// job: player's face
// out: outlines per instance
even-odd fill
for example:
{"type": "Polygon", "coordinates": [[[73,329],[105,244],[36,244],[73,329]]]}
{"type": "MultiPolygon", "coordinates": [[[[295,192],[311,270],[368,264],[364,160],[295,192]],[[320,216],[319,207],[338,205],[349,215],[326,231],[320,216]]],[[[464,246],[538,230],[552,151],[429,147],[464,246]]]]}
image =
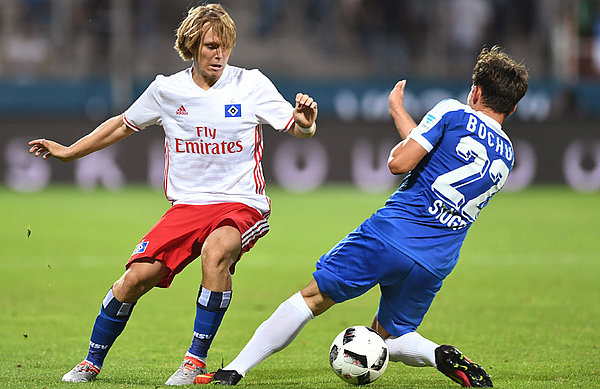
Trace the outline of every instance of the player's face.
{"type": "Polygon", "coordinates": [[[219,39],[213,32],[212,26],[205,33],[202,41],[198,49],[194,66],[194,71],[199,76],[198,81],[202,84],[201,87],[211,87],[221,76],[228,61],[231,51],[223,48],[219,39]]]}

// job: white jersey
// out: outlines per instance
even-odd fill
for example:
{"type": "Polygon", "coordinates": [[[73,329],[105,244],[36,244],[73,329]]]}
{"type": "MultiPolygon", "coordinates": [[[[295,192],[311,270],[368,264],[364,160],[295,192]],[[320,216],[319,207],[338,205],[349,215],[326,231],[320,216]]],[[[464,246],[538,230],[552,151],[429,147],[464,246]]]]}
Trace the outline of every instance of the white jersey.
{"type": "Polygon", "coordinates": [[[281,132],[289,130],[293,123],[293,107],[281,95],[269,79],[257,70],[249,70],[227,65],[218,81],[210,89],[205,90],[196,85],[192,78],[192,67],[167,77],[159,75],[124,114],[124,123],[135,131],[140,131],[151,125],[163,126],[165,136],[165,151],[164,188],[167,199],[174,204],[208,204],[238,202],[251,206],[265,215],[270,212],[270,200],[265,194],[265,183],[261,162],[263,150],[262,137],[262,125],[267,124],[281,132]]]}

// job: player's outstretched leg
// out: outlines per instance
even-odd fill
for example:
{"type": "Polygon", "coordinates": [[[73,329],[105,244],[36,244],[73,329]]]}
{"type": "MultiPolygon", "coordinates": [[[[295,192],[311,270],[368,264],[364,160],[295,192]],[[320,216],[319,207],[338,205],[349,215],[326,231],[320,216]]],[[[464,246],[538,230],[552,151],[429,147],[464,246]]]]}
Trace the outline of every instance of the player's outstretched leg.
{"type": "Polygon", "coordinates": [[[437,369],[450,378],[464,387],[493,387],[492,382],[490,377],[481,366],[473,362],[467,358],[455,347],[448,345],[443,345],[436,348],[435,353],[436,363],[437,369]]]}
{"type": "Polygon", "coordinates": [[[235,385],[244,377],[235,370],[226,370],[220,369],[215,372],[210,373],[197,376],[194,381],[194,384],[209,384],[211,383],[231,386],[235,385]]]}
{"type": "Polygon", "coordinates": [[[271,316],[258,327],[252,337],[236,358],[223,369],[220,369],[216,372],[200,376],[195,379],[194,384],[205,384],[213,382],[223,385],[236,385],[248,371],[271,355],[285,348],[292,342],[308,321],[315,317],[313,313],[302,296],[301,292],[297,292],[279,306],[271,316]]]}

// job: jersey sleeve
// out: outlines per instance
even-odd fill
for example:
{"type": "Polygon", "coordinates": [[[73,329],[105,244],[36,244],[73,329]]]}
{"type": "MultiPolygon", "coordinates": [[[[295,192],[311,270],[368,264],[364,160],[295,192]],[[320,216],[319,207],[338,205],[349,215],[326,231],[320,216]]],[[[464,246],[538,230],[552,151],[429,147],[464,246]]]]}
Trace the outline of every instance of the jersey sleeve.
{"type": "Polygon", "coordinates": [[[162,76],[158,76],[131,106],[125,111],[123,119],[126,125],[135,131],[140,131],[149,126],[162,124],[161,99],[159,88],[159,81],[162,76]]]}
{"type": "Polygon", "coordinates": [[[426,114],[418,125],[409,133],[408,138],[415,140],[415,141],[429,152],[433,149],[442,136],[445,128],[445,117],[447,113],[458,110],[463,105],[455,100],[447,99],[440,102],[426,114]]]}
{"type": "Polygon", "coordinates": [[[285,100],[270,80],[258,70],[253,70],[256,74],[257,79],[256,114],[258,119],[261,124],[267,124],[271,126],[276,130],[282,132],[289,130],[293,124],[293,106],[285,100]]]}

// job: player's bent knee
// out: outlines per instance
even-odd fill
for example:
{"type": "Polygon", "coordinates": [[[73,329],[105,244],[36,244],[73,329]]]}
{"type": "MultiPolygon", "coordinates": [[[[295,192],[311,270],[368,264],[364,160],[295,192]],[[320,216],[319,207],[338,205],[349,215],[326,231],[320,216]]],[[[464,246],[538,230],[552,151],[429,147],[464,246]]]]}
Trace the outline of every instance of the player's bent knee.
{"type": "Polygon", "coordinates": [[[303,290],[302,288],[301,294],[304,299],[306,303],[313,313],[314,316],[317,316],[323,313],[336,303],[333,300],[319,289],[317,284],[314,278],[303,290]]]}
{"type": "Polygon", "coordinates": [[[113,286],[115,296],[119,301],[126,302],[135,302],[144,294],[155,286],[165,274],[167,270],[165,265],[158,261],[142,261],[138,262],[134,262],[118,281],[113,286]]]}
{"type": "Polygon", "coordinates": [[[228,272],[229,268],[233,262],[233,259],[230,254],[221,252],[207,252],[203,251],[202,256],[201,254],[202,268],[203,272],[213,273],[228,272]]]}
{"type": "Polygon", "coordinates": [[[231,249],[222,246],[208,245],[204,246],[201,253],[202,269],[204,273],[228,273],[230,267],[238,257],[241,249],[237,247],[237,246],[231,249]]]}
{"type": "Polygon", "coordinates": [[[234,261],[239,255],[241,251],[241,236],[238,230],[229,226],[225,226],[219,228],[211,233],[204,243],[201,251],[201,255],[203,262],[210,266],[220,265],[224,261],[234,261]]]}
{"type": "Polygon", "coordinates": [[[321,295],[316,296],[309,301],[307,301],[307,304],[313,313],[314,316],[317,316],[323,313],[333,306],[335,302],[325,294],[319,294],[321,295]]]}

